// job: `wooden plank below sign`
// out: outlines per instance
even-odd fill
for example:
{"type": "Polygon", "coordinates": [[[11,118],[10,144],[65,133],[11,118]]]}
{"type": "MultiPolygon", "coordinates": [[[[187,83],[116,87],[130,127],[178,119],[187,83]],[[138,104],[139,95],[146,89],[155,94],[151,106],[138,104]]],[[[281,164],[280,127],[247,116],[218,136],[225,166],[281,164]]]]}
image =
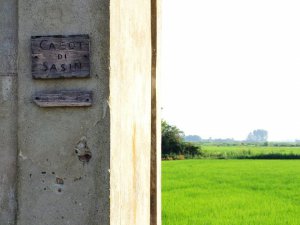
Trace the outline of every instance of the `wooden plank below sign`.
{"type": "Polygon", "coordinates": [[[92,105],[92,92],[90,91],[52,91],[50,92],[40,92],[36,93],[33,97],[33,100],[38,106],[43,107],[87,107],[92,105]]]}
{"type": "Polygon", "coordinates": [[[71,35],[69,36],[56,35],[52,36],[32,36],[31,39],[32,61],[32,77],[35,79],[46,79],[69,78],[79,78],[90,77],[90,48],[89,35],[71,35]]]}

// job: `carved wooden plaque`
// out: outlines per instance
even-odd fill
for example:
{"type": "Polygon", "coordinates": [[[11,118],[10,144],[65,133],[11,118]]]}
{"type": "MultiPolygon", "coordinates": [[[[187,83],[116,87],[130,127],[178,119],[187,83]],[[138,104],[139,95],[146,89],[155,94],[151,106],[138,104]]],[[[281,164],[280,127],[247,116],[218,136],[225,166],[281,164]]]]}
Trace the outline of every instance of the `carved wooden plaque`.
{"type": "Polygon", "coordinates": [[[48,92],[50,91],[46,92],[40,92],[36,93],[33,97],[33,100],[38,106],[43,107],[87,107],[92,105],[92,92],[90,91],[54,91],[48,92]]]}
{"type": "Polygon", "coordinates": [[[56,35],[54,36],[35,36],[31,37],[32,61],[32,77],[36,79],[46,79],[69,78],[82,78],[90,76],[90,71],[89,48],[90,50],[89,35],[72,35],[68,36],[56,35]]]}

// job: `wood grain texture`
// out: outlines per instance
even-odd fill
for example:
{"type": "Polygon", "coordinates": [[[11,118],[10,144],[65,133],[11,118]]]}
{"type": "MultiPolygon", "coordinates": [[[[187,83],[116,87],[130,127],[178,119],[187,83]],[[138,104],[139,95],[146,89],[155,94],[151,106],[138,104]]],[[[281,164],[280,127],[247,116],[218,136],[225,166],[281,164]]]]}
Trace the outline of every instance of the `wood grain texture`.
{"type": "Polygon", "coordinates": [[[89,36],[87,35],[72,35],[68,36],[56,35],[54,36],[32,36],[31,39],[32,61],[32,77],[35,79],[46,79],[69,78],[82,78],[90,76],[90,64],[89,53],[90,49],[89,36]]]}
{"type": "Polygon", "coordinates": [[[161,132],[160,125],[161,121],[159,112],[160,107],[159,102],[158,83],[159,81],[157,63],[158,65],[158,43],[159,9],[160,4],[159,0],[151,0],[151,46],[152,50],[151,59],[151,166],[150,199],[150,225],[161,225],[161,194],[160,196],[161,188],[161,164],[161,139],[161,132]]]}
{"type": "Polygon", "coordinates": [[[40,107],[87,107],[92,105],[92,92],[90,91],[54,91],[50,92],[42,92],[36,93],[33,97],[33,101],[40,107]]]}

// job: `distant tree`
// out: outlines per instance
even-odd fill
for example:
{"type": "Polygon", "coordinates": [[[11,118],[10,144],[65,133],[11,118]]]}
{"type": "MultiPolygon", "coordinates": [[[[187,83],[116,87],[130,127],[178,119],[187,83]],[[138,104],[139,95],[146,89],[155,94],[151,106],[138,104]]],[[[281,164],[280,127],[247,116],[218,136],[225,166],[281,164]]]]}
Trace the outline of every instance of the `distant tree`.
{"type": "Polygon", "coordinates": [[[162,154],[168,154],[172,153],[177,154],[182,154],[183,152],[183,148],[182,144],[184,139],[184,132],[179,129],[175,126],[170,125],[164,120],[162,120],[162,154]]]}
{"type": "Polygon", "coordinates": [[[246,141],[251,142],[267,142],[268,138],[268,131],[266,130],[260,129],[256,129],[258,130],[255,130],[249,133],[247,137],[246,141]]]}
{"type": "Polygon", "coordinates": [[[188,142],[200,142],[202,140],[200,136],[196,135],[188,135],[184,137],[185,141],[188,142]]]}

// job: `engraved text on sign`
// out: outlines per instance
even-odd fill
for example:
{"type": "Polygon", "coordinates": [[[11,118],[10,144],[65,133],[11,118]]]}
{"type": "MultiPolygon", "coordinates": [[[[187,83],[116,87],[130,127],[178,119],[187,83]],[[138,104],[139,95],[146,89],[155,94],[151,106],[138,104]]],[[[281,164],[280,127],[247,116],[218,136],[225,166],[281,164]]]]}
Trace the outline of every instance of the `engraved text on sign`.
{"type": "Polygon", "coordinates": [[[57,35],[55,36],[35,36],[31,37],[32,59],[32,77],[36,79],[45,79],[68,78],[81,78],[90,76],[89,46],[89,35],[75,35],[65,36],[57,35]]]}

